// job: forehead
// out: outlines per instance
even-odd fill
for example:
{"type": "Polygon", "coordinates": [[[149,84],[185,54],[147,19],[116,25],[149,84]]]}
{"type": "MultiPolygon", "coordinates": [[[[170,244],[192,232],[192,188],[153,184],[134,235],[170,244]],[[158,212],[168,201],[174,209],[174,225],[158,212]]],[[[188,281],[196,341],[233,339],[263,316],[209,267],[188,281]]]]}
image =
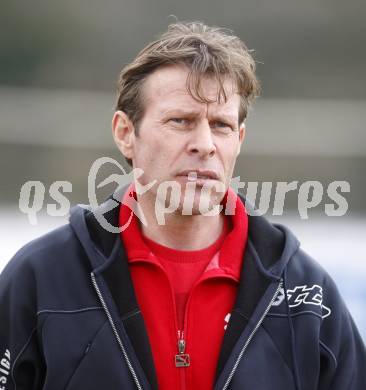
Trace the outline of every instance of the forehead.
{"type": "MultiPolygon", "coordinates": [[[[178,66],[168,66],[160,68],[156,70],[146,78],[143,88],[143,96],[145,107],[145,114],[152,111],[163,114],[165,112],[176,109],[183,109],[189,111],[201,111],[207,107],[207,104],[196,100],[190,95],[187,89],[187,79],[189,71],[186,67],[177,65],[178,66]]],[[[202,78],[201,86],[204,97],[215,102],[209,104],[209,109],[215,110],[215,114],[220,112],[238,117],[239,110],[240,98],[238,94],[234,92],[233,82],[228,79],[224,81],[224,86],[227,97],[227,101],[217,102],[218,83],[213,79],[209,77],[202,78]]]]}

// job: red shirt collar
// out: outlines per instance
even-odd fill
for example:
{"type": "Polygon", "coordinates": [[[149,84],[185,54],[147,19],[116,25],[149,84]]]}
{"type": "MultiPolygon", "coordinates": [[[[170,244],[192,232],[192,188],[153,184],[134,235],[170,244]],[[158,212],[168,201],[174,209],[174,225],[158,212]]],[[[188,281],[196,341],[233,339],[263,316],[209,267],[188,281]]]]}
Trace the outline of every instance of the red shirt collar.
{"type": "MultiPolygon", "coordinates": [[[[239,280],[242,264],[243,254],[246,246],[248,231],[248,216],[246,212],[245,207],[235,192],[229,188],[222,202],[224,212],[229,199],[230,205],[235,205],[231,213],[226,217],[231,219],[229,225],[231,227],[221,247],[218,258],[214,258],[212,264],[208,267],[212,269],[217,269],[239,280]]],[[[146,258],[151,258],[151,252],[149,247],[144,240],[141,231],[140,225],[138,219],[129,206],[129,197],[133,197],[137,200],[134,185],[131,185],[125,193],[120,207],[119,220],[119,226],[125,227],[121,233],[121,237],[126,249],[129,261],[136,259],[146,258]],[[127,222],[131,219],[130,223],[127,222]]]]}

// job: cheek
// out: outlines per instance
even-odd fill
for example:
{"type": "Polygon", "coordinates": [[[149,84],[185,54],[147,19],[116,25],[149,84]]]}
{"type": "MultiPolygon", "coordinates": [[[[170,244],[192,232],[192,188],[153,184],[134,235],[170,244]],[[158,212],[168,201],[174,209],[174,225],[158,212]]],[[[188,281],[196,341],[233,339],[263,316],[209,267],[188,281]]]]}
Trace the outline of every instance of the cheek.
{"type": "Polygon", "coordinates": [[[145,180],[149,181],[156,180],[160,181],[160,178],[165,177],[164,173],[168,170],[171,165],[169,161],[168,151],[161,142],[156,142],[156,140],[145,140],[138,143],[136,148],[135,159],[136,167],[141,168],[144,172],[145,180]]]}
{"type": "Polygon", "coordinates": [[[235,141],[236,142],[228,142],[223,144],[221,148],[223,152],[223,163],[224,161],[225,170],[230,171],[232,171],[236,161],[239,142],[235,141]]]}
{"type": "Polygon", "coordinates": [[[180,144],[181,146],[182,140],[180,139],[174,138],[159,129],[154,130],[150,129],[155,132],[155,136],[141,136],[135,146],[136,154],[138,156],[138,160],[145,165],[147,169],[153,167],[158,167],[163,170],[166,170],[174,164],[175,157],[181,149],[180,144]]]}

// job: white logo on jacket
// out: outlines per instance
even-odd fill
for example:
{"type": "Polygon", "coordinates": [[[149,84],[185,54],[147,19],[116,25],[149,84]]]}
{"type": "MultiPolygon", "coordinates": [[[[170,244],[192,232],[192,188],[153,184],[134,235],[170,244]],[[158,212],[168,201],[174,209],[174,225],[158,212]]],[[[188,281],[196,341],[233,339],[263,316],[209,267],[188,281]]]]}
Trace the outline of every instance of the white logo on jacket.
{"type": "Polygon", "coordinates": [[[10,371],[10,352],[7,348],[4,354],[4,356],[0,362],[0,390],[6,390],[5,386],[8,380],[9,375],[10,371]]]}
{"type": "MultiPolygon", "coordinates": [[[[331,314],[331,309],[322,304],[323,296],[323,290],[321,286],[315,284],[309,288],[307,285],[297,286],[293,289],[287,289],[287,296],[289,307],[296,307],[302,305],[311,305],[320,306],[322,309],[322,317],[323,319],[327,317],[331,314]]],[[[282,287],[276,299],[271,306],[278,306],[284,301],[285,297],[284,289],[282,287]]]]}
{"type": "Polygon", "coordinates": [[[229,313],[225,316],[224,321],[225,321],[224,330],[228,329],[227,328],[227,326],[229,322],[231,315],[231,313],[229,313]]]}

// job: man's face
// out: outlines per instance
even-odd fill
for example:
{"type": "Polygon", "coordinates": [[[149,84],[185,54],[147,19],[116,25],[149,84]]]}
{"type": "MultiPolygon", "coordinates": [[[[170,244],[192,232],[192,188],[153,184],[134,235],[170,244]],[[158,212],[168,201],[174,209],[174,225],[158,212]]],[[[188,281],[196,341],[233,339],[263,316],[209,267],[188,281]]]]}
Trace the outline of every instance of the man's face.
{"type": "MultiPolygon", "coordinates": [[[[233,90],[232,83],[227,79],[224,84],[228,99],[220,104],[216,102],[207,104],[196,101],[187,91],[186,86],[188,71],[184,66],[171,66],[158,69],[147,78],[144,84],[143,91],[145,112],[138,129],[138,137],[134,133],[131,154],[134,168],[141,168],[145,174],[138,181],[144,185],[157,179],[157,184],[152,189],[156,197],[158,185],[163,182],[170,181],[176,181],[182,189],[179,210],[182,209],[184,196],[193,198],[193,214],[199,214],[199,204],[200,196],[207,196],[210,205],[219,204],[228,188],[238,153],[244,137],[244,126],[240,127],[238,121],[240,98],[233,90]],[[219,191],[205,192],[201,191],[203,186],[208,187],[214,186],[219,191]],[[195,188],[188,191],[186,186],[188,181],[195,184],[195,188]],[[198,176],[196,180],[188,179],[189,171],[198,176]]],[[[204,96],[213,100],[217,100],[217,84],[213,79],[205,78],[202,84],[204,96]]],[[[160,199],[163,203],[166,199],[160,199]]]]}

